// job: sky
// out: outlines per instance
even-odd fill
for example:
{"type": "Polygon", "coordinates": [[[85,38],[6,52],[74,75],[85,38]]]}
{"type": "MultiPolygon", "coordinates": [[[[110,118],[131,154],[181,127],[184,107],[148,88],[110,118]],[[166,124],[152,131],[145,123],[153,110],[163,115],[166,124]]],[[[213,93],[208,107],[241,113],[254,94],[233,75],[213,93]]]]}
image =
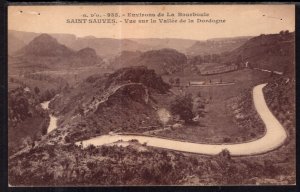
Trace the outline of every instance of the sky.
{"type": "Polygon", "coordinates": [[[264,34],[278,33],[282,30],[295,31],[295,6],[286,4],[277,5],[271,4],[265,5],[104,5],[82,6],[84,5],[68,6],[9,6],[8,11],[8,29],[12,30],[42,33],[64,33],[73,34],[79,37],[88,36],[93,36],[101,38],[172,38],[203,40],[213,38],[244,36],[254,36],[264,34]],[[150,19],[150,17],[129,17],[127,13],[140,14],[138,13],[153,14],[157,16],[151,18],[156,20],[156,23],[125,23],[125,19],[150,19]],[[94,23],[88,23],[88,19],[107,19],[107,13],[117,13],[121,16],[117,18],[117,23],[112,24],[94,23]],[[158,19],[174,19],[179,21],[181,19],[193,19],[195,23],[169,23],[161,24],[158,19]],[[197,19],[219,19],[226,21],[223,23],[196,23],[197,19]],[[210,16],[188,17],[177,17],[178,12],[185,13],[196,13],[209,15],[210,16]],[[85,23],[67,23],[67,19],[87,19],[85,23]],[[101,17],[91,17],[91,13],[101,15],[101,17]],[[164,17],[157,17],[158,13],[165,13],[164,17]],[[174,16],[166,16],[167,13],[176,15],[174,16]],[[83,17],[84,14],[89,17],[83,17]]]}

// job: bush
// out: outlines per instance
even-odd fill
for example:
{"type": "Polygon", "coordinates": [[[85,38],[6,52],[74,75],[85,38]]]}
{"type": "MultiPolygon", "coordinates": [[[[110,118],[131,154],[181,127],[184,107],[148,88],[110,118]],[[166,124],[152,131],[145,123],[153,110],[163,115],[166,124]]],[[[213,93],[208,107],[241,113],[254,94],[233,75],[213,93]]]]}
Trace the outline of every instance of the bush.
{"type": "Polygon", "coordinates": [[[223,149],[218,155],[221,159],[226,160],[230,160],[231,159],[231,155],[229,150],[227,149],[223,149]]]}
{"type": "Polygon", "coordinates": [[[192,120],[194,116],[193,111],[193,107],[192,96],[190,95],[184,95],[186,96],[176,97],[171,103],[171,113],[174,115],[179,115],[181,119],[182,119],[187,123],[192,122],[192,120]]]}
{"type": "Polygon", "coordinates": [[[35,86],[34,91],[37,96],[40,92],[40,89],[37,87],[36,88],[35,86]]]}

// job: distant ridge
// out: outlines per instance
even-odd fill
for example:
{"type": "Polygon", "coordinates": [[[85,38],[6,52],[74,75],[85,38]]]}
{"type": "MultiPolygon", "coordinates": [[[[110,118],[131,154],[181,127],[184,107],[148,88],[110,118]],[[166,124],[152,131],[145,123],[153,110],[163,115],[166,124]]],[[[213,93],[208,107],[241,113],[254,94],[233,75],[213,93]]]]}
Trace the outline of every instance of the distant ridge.
{"type": "Polygon", "coordinates": [[[17,55],[23,55],[42,56],[69,56],[75,53],[73,51],[64,45],[60,44],[56,39],[51,36],[47,34],[41,34],[35,38],[27,45],[18,51],[17,50],[17,55]]]}
{"type": "Polygon", "coordinates": [[[150,69],[155,69],[156,73],[161,75],[164,74],[171,74],[177,72],[182,71],[187,62],[187,57],[182,53],[181,53],[174,49],[160,49],[158,50],[154,50],[143,52],[132,52],[128,51],[122,52],[122,54],[114,59],[111,64],[112,67],[117,69],[119,68],[133,66],[146,66],[150,69]]]}
{"type": "MultiPolygon", "coordinates": [[[[242,44],[239,43],[233,46],[229,42],[235,39],[235,41],[242,41],[242,39],[246,39],[249,37],[219,38],[209,39],[206,41],[201,41],[189,39],[169,38],[134,38],[124,39],[104,38],[100,38],[92,36],[80,37],[70,34],[48,34],[56,39],[59,43],[63,44],[72,49],[77,51],[86,47],[93,48],[99,56],[110,59],[121,54],[122,51],[146,51],[162,49],[167,48],[175,49],[180,52],[190,55],[206,54],[210,51],[209,53],[219,53],[224,51],[228,51],[232,50],[242,44]],[[222,46],[222,42],[225,44],[222,46]]],[[[9,30],[8,32],[10,36],[9,39],[9,44],[13,44],[17,41],[20,40],[27,44],[41,33],[23,32],[19,31],[9,30]]],[[[17,50],[12,45],[9,54],[11,54],[17,50]]]]}
{"type": "Polygon", "coordinates": [[[199,55],[220,54],[225,52],[229,52],[239,47],[253,37],[247,36],[243,37],[223,38],[217,38],[209,39],[205,41],[198,41],[194,43],[191,47],[187,48],[186,53],[193,56],[198,55],[199,55]]]}
{"type": "Polygon", "coordinates": [[[15,58],[20,60],[23,65],[33,66],[37,66],[49,68],[56,67],[76,67],[93,65],[102,64],[103,62],[102,58],[98,56],[95,50],[91,48],[87,47],[82,49],[78,51],[75,51],[62,44],[59,43],[55,38],[48,34],[41,34],[35,38],[25,46],[13,54],[15,58]]]}

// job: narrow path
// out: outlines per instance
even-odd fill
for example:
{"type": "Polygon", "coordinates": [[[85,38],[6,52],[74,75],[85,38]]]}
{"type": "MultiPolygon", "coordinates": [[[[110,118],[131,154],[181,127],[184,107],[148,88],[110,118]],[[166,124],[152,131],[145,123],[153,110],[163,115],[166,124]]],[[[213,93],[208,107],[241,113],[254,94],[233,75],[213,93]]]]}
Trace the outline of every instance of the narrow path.
{"type": "Polygon", "coordinates": [[[255,70],[257,70],[265,72],[272,73],[273,72],[275,74],[281,75],[284,73],[282,72],[276,71],[272,71],[264,69],[256,68],[252,68],[255,70]]]}
{"type": "MultiPolygon", "coordinates": [[[[266,132],[265,136],[256,140],[249,142],[234,144],[209,144],[195,143],[162,138],[148,136],[128,135],[105,135],[83,141],[82,142],[83,148],[91,144],[98,146],[107,144],[115,142],[120,140],[127,141],[134,139],[138,140],[141,143],[145,143],[149,146],[162,148],[179,151],[186,152],[202,154],[211,155],[215,155],[219,153],[224,149],[230,150],[231,155],[235,156],[252,155],[260,154],[268,152],[277,148],[281,146],[284,142],[287,137],[287,133],[283,127],[269,109],[266,103],[263,92],[263,88],[267,84],[262,84],[254,87],[253,90],[253,98],[255,107],[257,111],[264,123],[266,127],[266,132]]],[[[75,144],[80,145],[81,141],[75,144]]]]}
{"type": "Polygon", "coordinates": [[[229,82],[227,83],[216,83],[210,84],[196,85],[191,85],[189,86],[196,87],[205,87],[220,86],[224,86],[233,85],[236,83],[234,82],[229,82]]]}

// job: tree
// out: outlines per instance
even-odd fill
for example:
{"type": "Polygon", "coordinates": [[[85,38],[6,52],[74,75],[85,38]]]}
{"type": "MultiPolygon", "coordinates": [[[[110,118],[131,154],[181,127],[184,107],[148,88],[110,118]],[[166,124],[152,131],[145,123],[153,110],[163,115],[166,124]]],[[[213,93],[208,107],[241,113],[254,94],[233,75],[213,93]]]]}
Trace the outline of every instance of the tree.
{"type": "Polygon", "coordinates": [[[283,32],[285,33],[283,34],[288,35],[289,34],[289,30],[287,30],[283,32]]]}
{"type": "Polygon", "coordinates": [[[238,55],[238,56],[236,60],[236,64],[237,64],[240,69],[241,67],[241,65],[243,61],[242,55],[238,55]]]}
{"type": "Polygon", "coordinates": [[[77,108],[77,112],[82,116],[84,116],[84,110],[82,106],[78,106],[77,108]]]}
{"type": "Polygon", "coordinates": [[[223,149],[218,155],[221,160],[223,160],[227,161],[231,159],[231,155],[229,150],[227,149],[223,149]]]}
{"type": "Polygon", "coordinates": [[[169,79],[169,82],[172,86],[174,83],[174,79],[172,77],[169,79]]]}
{"type": "Polygon", "coordinates": [[[176,86],[180,86],[180,78],[177,77],[175,81],[176,86]]]}
{"type": "Polygon", "coordinates": [[[40,93],[40,89],[37,87],[35,87],[34,90],[35,94],[39,95],[38,94],[40,93]]]}
{"type": "Polygon", "coordinates": [[[194,107],[193,105],[195,115],[198,115],[200,117],[204,117],[205,115],[205,103],[204,98],[201,97],[201,93],[199,91],[197,95],[198,96],[195,100],[194,103],[194,107]]]}
{"type": "Polygon", "coordinates": [[[179,96],[175,98],[176,99],[171,102],[171,113],[175,115],[179,115],[181,119],[182,119],[187,123],[192,122],[194,115],[192,111],[193,111],[193,107],[192,96],[190,95],[186,95],[184,96],[179,96]]]}
{"type": "Polygon", "coordinates": [[[50,100],[51,98],[51,92],[47,89],[44,93],[43,97],[45,101],[46,100],[50,100]]]}
{"type": "Polygon", "coordinates": [[[211,55],[204,55],[203,62],[207,63],[211,62],[211,55]]]}
{"type": "Polygon", "coordinates": [[[198,55],[196,56],[191,59],[191,63],[197,65],[201,65],[203,63],[203,59],[201,55],[198,55]]]}
{"type": "Polygon", "coordinates": [[[284,35],[284,30],[283,30],[279,32],[280,35],[284,35]]]}
{"type": "Polygon", "coordinates": [[[211,62],[216,63],[220,63],[221,59],[220,61],[220,55],[216,54],[212,54],[211,57],[211,62]]]}
{"type": "Polygon", "coordinates": [[[202,97],[202,95],[200,91],[197,93],[198,98],[199,97],[202,97]]]}

